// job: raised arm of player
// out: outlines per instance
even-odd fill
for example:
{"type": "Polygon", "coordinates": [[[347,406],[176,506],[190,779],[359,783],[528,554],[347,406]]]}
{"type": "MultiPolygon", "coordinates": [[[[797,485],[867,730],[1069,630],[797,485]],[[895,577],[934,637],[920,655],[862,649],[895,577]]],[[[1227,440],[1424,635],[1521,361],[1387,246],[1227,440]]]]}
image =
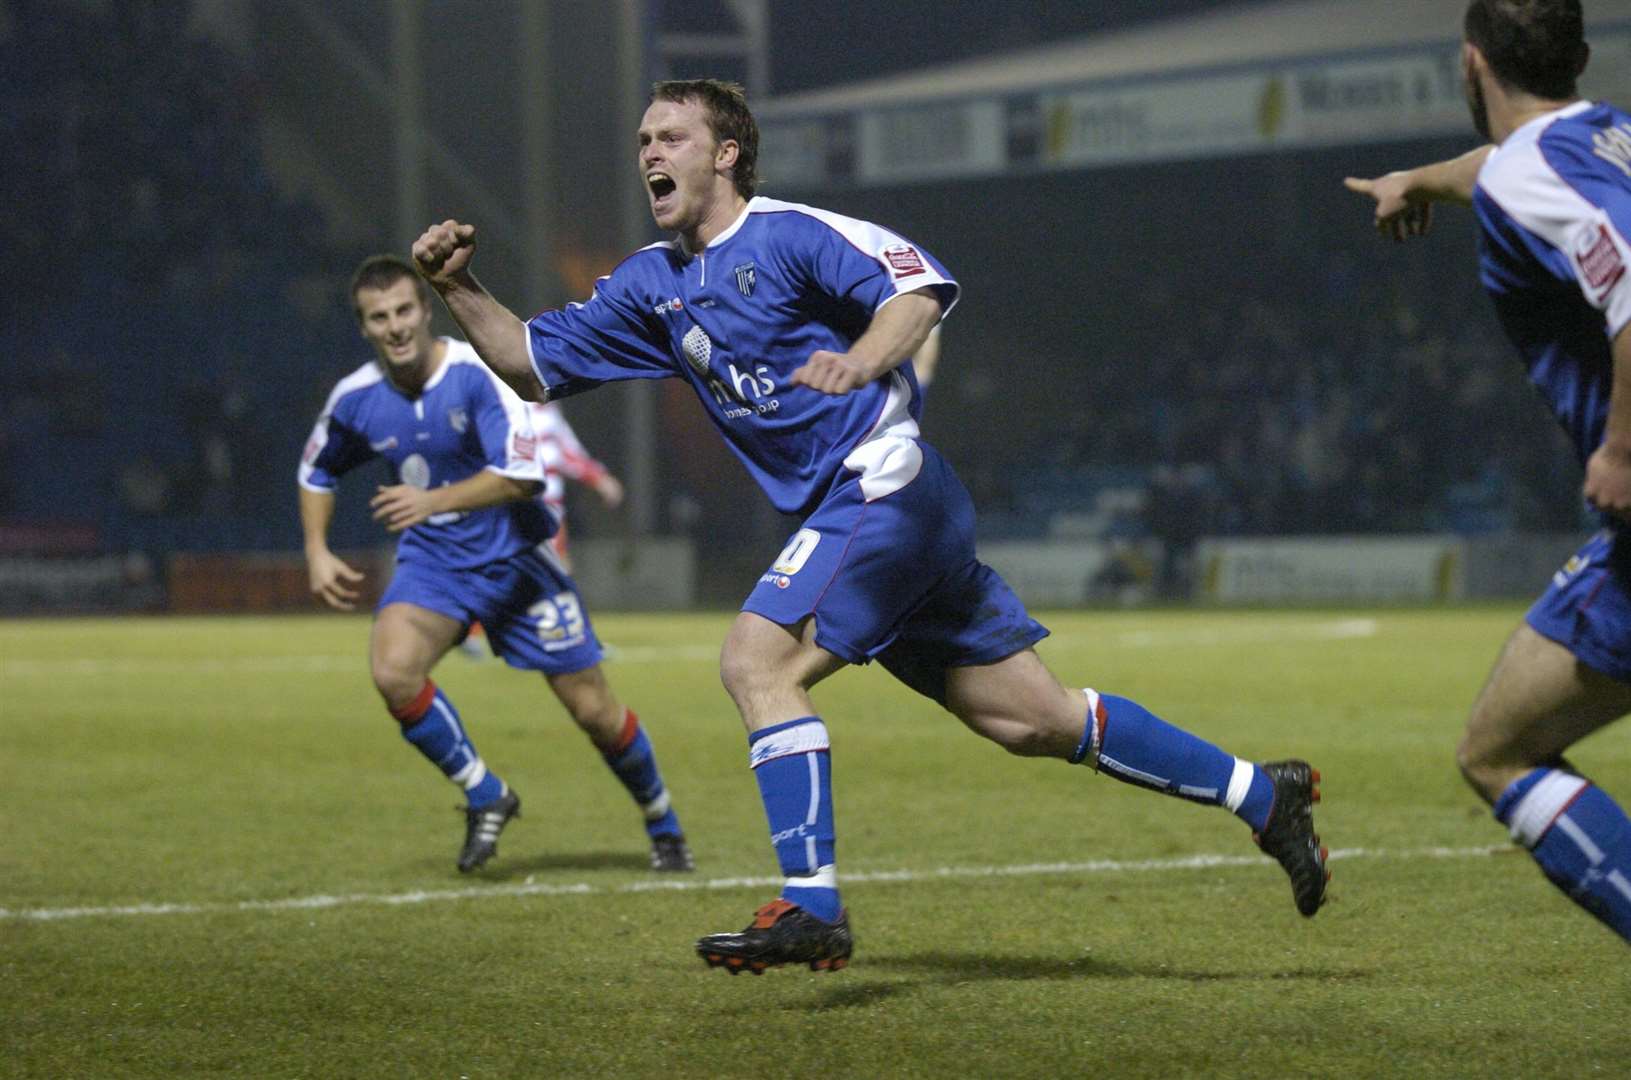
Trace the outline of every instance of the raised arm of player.
{"type": "Polygon", "coordinates": [[[908,360],[918,351],[939,321],[942,313],[941,302],[933,289],[927,287],[899,295],[878,309],[867,329],[844,354],[820,349],[812,353],[806,364],[792,373],[791,381],[830,395],[840,396],[866,385],[908,360]]]}
{"type": "Polygon", "coordinates": [[[519,318],[487,292],[469,269],[476,245],[476,227],[449,219],[438,225],[431,225],[412,246],[412,256],[417,268],[442,299],[454,319],[486,365],[525,400],[538,401],[547,397],[533,370],[526,328],[519,318]]]}
{"type": "Polygon", "coordinates": [[[404,484],[380,486],[370,501],[374,518],[382,523],[392,532],[400,532],[438,514],[469,511],[534,497],[541,488],[541,483],[506,476],[491,470],[485,470],[458,482],[430,489],[423,489],[404,484]]]}
{"type": "Polygon", "coordinates": [[[1375,199],[1375,225],[1379,233],[1398,242],[1414,236],[1426,235],[1431,226],[1433,204],[1439,202],[1470,205],[1480,169],[1493,149],[1492,145],[1485,145],[1458,157],[1407,170],[1393,172],[1374,179],[1347,177],[1344,182],[1349,190],[1375,199]]]}
{"type": "Polygon", "coordinates": [[[1583,493],[1588,504],[1623,521],[1631,521],[1631,324],[1616,334],[1612,347],[1614,376],[1603,441],[1587,461],[1583,493]]]}
{"type": "Polygon", "coordinates": [[[335,501],[335,494],[301,487],[299,491],[299,505],[310,588],[313,594],[331,607],[345,611],[354,611],[359,594],[354,587],[365,576],[334,555],[328,546],[327,533],[333,517],[335,501]]]}
{"type": "Polygon", "coordinates": [[[623,485],[604,463],[595,458],[582,443],[558,405],[546,406],[548,430],[539,421],[540,410],[533,413],[541,447],[547,439],[553,439],[558,458],[552,465],[563,477],[591,487],[608,508],[615,509],[621,505],[625,496],[623,485]]]}

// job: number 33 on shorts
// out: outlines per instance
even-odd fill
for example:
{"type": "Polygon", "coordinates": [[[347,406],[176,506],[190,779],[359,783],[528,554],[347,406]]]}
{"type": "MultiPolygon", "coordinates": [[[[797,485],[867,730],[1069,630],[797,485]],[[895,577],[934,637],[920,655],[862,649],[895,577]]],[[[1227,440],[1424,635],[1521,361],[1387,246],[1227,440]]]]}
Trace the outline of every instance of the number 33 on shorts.
{"type": "Polygon", "coordinates": [[[580,603],[576,595],[569,591],[558,593],[554,598],[541,600],[528,609],[528,615],[536,619],[537,632],[541,640],[547,644],[558,644],[563,645],[580,641],[584,635],[585,624],[580,603]]]}

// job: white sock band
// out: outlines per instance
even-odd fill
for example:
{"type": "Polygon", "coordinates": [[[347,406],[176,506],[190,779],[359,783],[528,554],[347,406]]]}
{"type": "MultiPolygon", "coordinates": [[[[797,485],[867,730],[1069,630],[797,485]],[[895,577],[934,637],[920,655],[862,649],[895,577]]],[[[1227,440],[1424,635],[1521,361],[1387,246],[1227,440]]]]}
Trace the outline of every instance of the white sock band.
{"type": "Polygon", "coordinates": [[[1252,763],[1236,757],[1231,775],[1224,798],[1223,805],[1232,812],[1238,811],[1247,796],[1256,773],[1256,768],[1252,763]]]}
{"type": "Polygon", "coordinates": [[[655,799],[648,803],[642,805],[641,808],[647,821],[656,821],[667,815],[672,801],[666,789],[655,799]]]}
{"type": "Polygon", "coordinates": [[[1521,799],[1511,813],[1509,826],[1512,839],[1531,849],[1536,846],[1567,807],[1588,785],[1588,781],[1578,776],[1551,769],[1521,799]]]}
{"type": "Polygon", "coordinates": [[[836,870],[834,864],[828,864],[819,868],[811,875],[803,877],[788,877],[783,888],[824,888],[837,889],[836,870]]]}
{"type": "Polygon", "coordinates": [[[815,751],[827,751],[830,747],[828,731],[820,720],[812,718],[752,742],[750,748],[750,767],[756,768],[768,761],[783,757],[815,751]]]}
{"type": "Polygon", "coordinates": [[[487,777],[488,771],[483,761],[478,757],[452,776],[453,780],[461,785],[467,791],[474,789],[487,777]]]}

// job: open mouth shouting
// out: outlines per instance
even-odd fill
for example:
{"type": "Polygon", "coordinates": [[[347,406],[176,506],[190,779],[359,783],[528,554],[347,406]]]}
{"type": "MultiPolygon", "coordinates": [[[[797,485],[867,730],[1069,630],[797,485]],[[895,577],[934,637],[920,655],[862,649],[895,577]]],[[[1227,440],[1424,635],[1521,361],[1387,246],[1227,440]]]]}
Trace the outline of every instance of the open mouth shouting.
{"type": "Polygon", "coordinates": [[[671,175],[659,170],[648,173],[646,177],[653,213],[659,216],[674,207],[677,186],[671,175]]]}

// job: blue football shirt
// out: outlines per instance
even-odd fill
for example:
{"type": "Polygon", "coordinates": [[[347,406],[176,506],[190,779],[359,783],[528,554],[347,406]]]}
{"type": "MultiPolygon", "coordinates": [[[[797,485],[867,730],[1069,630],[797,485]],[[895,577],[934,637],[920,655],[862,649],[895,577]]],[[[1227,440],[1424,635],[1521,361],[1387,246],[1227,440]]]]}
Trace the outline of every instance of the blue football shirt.
{"type": "Polygon", "coordinates": [[[1631,279],[1625,272],[1631,249],[1625,238],[1631,230],[1631,116],[1610,106],[1581,101],[1527,122],[1494,150],[1481,169],[1473,197],[1479,228],[1481,282],[1493,300],[1500,321],[1527,366],[1530,380],[1567,431],[1583,464],[1598,447],[1604,434],[1613,374],[1612,339],[1631,319],[1631,279]]]}
{"type": "MultiPolygon", "coordinates": [[[[299,469],[299,484],[312,491],[333,492],[341,475],[379,456],[388,461],[398,482],[426,490],[459,482],[487,469],[517,480],[543,482],[536,444],[524,401],[488,371],[468,343],[443,338],[447,346],[445,360],[418,397],[410,398],[389,382],[376,362],[368,362],[337,383],[308,439],[299,469]]],[[[498,561],[540,544],[555,532],[555,521],[539,497],[471,511],[439,514],[404,531],[398,546],[398,561],[466,570],[498,561]]]]}
{"type": "Polygon", "coordinates": [[[949,312],[959,288],[935,258],[905,239],[875,225],[800,204],[755,197],[735,223],[700,252],[689,252],[674,241],[639,249],[600,281],[589,301],[542,313],[527,324],[535,373],[553,400],[608,382],[636,378],[683,378],[690,383],[716,426],[779,511],[806,515],[821,501],[842,469],[858,473],[869,498],[880,497],[911,481],[922,464],[916,441],[922,402],[910,363],[850,395],[832,397],[788,381],[816,350],[846,351],[866,329],[877,310],[901,294],[929,286],[949,312]]]}

